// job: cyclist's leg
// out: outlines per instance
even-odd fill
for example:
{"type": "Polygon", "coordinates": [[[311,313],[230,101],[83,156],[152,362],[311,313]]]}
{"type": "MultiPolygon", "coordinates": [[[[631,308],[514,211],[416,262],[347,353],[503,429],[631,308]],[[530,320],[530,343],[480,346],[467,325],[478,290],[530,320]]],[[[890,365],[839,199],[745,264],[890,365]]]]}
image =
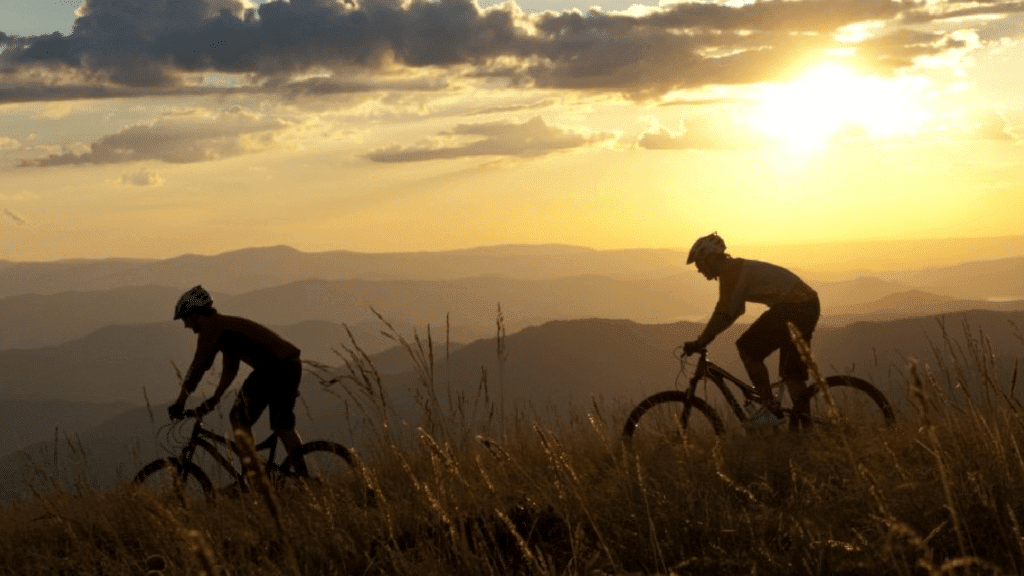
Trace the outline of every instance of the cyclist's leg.
{"type": "MultiPolygon", "coordinates": [[[[301,362],[297,360],[283,362],[277,371],[277,378],[271,387],[268,395],[269,399],[270,425],[282,442],[289,456],[303,444],[301,438],[295,427],[296,423],[294,408],[298,394],[298,389],[302,371],[301,362]]],[[[296,471],[301,475],[306,475],[305,464],[300,460],[296,465],[296,471]]]]}
{"type": "MultiPolygon", "coordinates": [[[[790,336],[780,345],[779,375],[786,383],[793,402],[793,410],[798,414],[809,416],[810,409],[809,402],[810,398],[805,392],[807,387],[808,373],[807,366],[790,336]]],[[[785,321],[792,322],[800,332],[805,342],[809,345],[820,315],[819,303],[815,300],[806,304],[787,306],[784,311],[785,321]]]]}
{"type": "Polygon", "coordinates": [[[760,316],[736,342],[739,355],[745,367],[752,384],[761,397],[761,403],[777,415],[781,415],[780,408],[772,393],[769,373],[764,363],[764,359],[782,345],[780,340],[785,324],[778,319],[779,313],[773,313],[774,307],[760,316]]]}
{"type": "MultiPolygon", "coordinates": [[[[237,443],[246,442],[253,448],[255,447],[255,439],[252,432],[252,427],[266,408],[268,403],[265,381],[265,374],[259,370],[254,370],[247,378],[243,384],[230,411],[229,416],[235,439],[237,443]]],[[[247,471],[255,471],[259,463],[250,461],[254,455],[243,449],[239,454],[247,471]]]]}

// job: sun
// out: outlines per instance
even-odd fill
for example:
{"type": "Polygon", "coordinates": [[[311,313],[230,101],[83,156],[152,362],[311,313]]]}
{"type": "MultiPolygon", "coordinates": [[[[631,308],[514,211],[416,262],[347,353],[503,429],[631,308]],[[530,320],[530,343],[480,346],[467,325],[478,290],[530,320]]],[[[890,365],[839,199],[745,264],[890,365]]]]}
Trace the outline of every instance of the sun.
{"type": "Polygon", "coordinates": [[[873,76],[861,76],[843,64],[822,64],[810,69],[791,83],[766,87],[761,95],[752,120],[756,127],[770,138],[784,141],[794,148],[805,150],[819,149],[837,137],[844,135],[877,139],[915,134],[927,117],[918,102],[923,86],[921,80],[912,78],[881,78],[873,76]]]}

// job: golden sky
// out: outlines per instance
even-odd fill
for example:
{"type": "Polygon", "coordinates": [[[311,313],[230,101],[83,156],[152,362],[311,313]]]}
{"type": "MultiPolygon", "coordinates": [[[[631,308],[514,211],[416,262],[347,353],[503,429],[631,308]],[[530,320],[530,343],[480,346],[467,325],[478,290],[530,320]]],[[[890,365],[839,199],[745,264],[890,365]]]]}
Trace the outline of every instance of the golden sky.
{"type": "Polygon", "coordinates": [[[799,0],[588,5],[550,0],[482,5],[471,1],[189,0],[171,3],[117,0],[53,3],[13,0],[18,5],[0,24],[0,260],[43,260],[80,257],[167,257],[189,252],[209,254],[250,246],[287,244],[302,250],[412,251],[513,243],[565,243],[601,248],[688,247],[694,238],[717,229],[733,245],[825,244],[852,241],[1020,235],[1024,106],[1019,80],[1024,72],[1024,13],[1019,2],[981,1],[799,0]]]}

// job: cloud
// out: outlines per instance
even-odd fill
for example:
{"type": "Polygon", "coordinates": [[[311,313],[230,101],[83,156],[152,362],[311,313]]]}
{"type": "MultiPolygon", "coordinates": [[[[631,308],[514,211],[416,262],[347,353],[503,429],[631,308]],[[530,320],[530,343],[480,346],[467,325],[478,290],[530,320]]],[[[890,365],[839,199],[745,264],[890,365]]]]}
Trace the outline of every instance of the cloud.
{"type": "Polygon", "coordinates": [[[0,213],[4,217],[12,222],[17,225],[22,226],[27,224],[26,220],[20,216],[8,209],[4,208],[0,213]]]}
{"type": "Polygon", "coordinates": [[[1003,115],[991,110],[982,110],[974,113],[965,119],[963,132],[966,138],[976,140],[1018,141],[1020,138],[1012,129],[1003,115]]]}
{"type": "Polygon", "coordinates": [[[12,201],[19,202],[37,199],[38,195],[32,192],[24,191],[25,190],[14,193],[0,193],[0,201],[12,201]]]}
{"type": "Polygon", "coordinates": [[[959,19],[982,16],[1019,14],[1024,11],[1024,4],[1018,1],[997,0],[967,1],[953,1],[929,3],[926,8],[921,8],[909,11],[904,15],[904,20],[910,23],[921,23],[942,20],[959,19]]]}
{"type": "Polygon", "coordinates": [[[256,115],[239,109],[215,114],[199,110],[177,115],[164,116],[153,124],[132,126],[103,137],[89,145],[85,151],[69,150],[59,154],[52,154],[40,159],[22,160],[20,167],[37,167],[76,164],[108,164],[152,160],[174,163],[191,163],[231,157],[266,149],[274,146],[276,134],[291,125],[281,119],[256,115]]]}
{"type": "Polygon", "coordinates": [[[0,136],[0,151],[8,151],[17,149],[22,146],[18,140],[13,138],[0,136]]]}
{"type": "Polygon", "coordinates": [[[766,143],[765,138],[752,131],[749,126],[739,121],[731,114],[719,114],[702,116],[686,120],[682,132],[673,132],[659,125],[655,125],[637,139],[637,146],[647,149],[688,149],[711,150],[734,150],[751,149],[766,143]]]}
{"type": "Polygon", "coordinates": [[[458,145],[445,145],[441,143],[409,147],[394,146],[373,151],[364,157],[376,162],[405,162],[487,155],[516,156],[527,157],[543,155],[556,151],[592,145],[612,139],[613,135],[604,133],[587,136],[547,125],[539,116],[520,124],[501,122],[457,125],[454,130],[440,134],[444,139],[461,141],[458,145]]]}
{"type": "MultiPolygon", "coordinates": [[[[0,100],[100,97],[121,93],[185,90],[193,73],[215,72],[251,75],[253,89],[310,93],[364,89],[364,85],[347,81],[352,71],[393,75],[404,69],[446,69],[453,75],[508,78],[515,86],[624,93],[637,98],[661,95],[675,89],[781,79],[810,55],[838,48],[855,49],[863,61],[883,71],[908,65],[915,57],[953,49],[958,44],[944,33],[901,32],[859,45],[839,42],[832,37],[845,26],[870,21],[884,21],[896,26],[908,19],[928,20],[946,16],[914,0],[765,0],[737,5],[690,0],[626,13],[591,10],[525,14],[511,1],[482,10],[473,0],[317,0],[271,1],[256,8],[237,0],[179,0],[172,2],[85,0],[70,35],[0,38],[6,47],[0,56],[0,100]],[[312,82],[298,79],[311,73],[327,73],[332,79],[312,82]]],[[[1006,14],[1021,9],[1018,4],[989,0],[981,9],[966,3],[937,3],[967,10],[1006,14]]]]}
{"type": "Polygon", "coordinates": [[[161,186],[165,181],[159,174],[147,168],[141,168],[139,170],[122,174],[120,181],[120,185],[127,185],[144,187],[153,186],[161,186]]]}

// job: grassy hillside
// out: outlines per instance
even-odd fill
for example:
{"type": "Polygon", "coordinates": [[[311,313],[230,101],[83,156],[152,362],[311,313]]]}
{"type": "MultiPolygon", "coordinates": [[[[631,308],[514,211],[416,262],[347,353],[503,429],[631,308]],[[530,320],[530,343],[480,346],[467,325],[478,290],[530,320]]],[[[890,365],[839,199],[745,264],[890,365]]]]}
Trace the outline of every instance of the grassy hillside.
{"type": "MultiPolygon", "coordinates": [[[[0,571],[23,574],[336,574],[948,574],[1019,574],[1024,568],[1024,494],[1018,488],[1024,481],[1022,407],[1018,393],[983,375],[958,381],[957,374],[980,374],[965,364],[985,365],[985,347],[976,342],[963,354],[942,357],[945,362],[913,366],[903,390],[912,403],[894,429],[875,430],[859,426],[748,435],[733,427],[723,439],[702,437],[667,443],[656,453],[631,453],[621,448],[617,429],[630,405],[596,403],[541,426],[522,416],[505,425],[469,423],[468,397],[449,402],[444,391],[423,378],[419,404],[428,419],[408,437],[401,422],[388,421],[361,453],[365,487],[334,483],[188,501],[122,486],[106,493],[54,491],[4,506],[0,534],[0,571]]],[[[382,413],[372,371],[358,370],[340,383],[370,419],[382,413]]],[[[413,343],[409,350],[426,375],[424,348],[413,343]]],[[[483,403],[494,413],[493,397],[483,403]]]]}

